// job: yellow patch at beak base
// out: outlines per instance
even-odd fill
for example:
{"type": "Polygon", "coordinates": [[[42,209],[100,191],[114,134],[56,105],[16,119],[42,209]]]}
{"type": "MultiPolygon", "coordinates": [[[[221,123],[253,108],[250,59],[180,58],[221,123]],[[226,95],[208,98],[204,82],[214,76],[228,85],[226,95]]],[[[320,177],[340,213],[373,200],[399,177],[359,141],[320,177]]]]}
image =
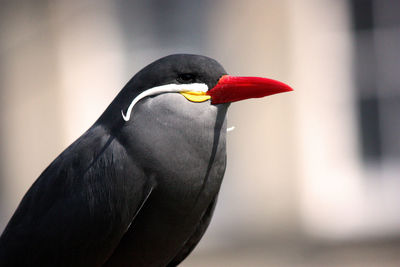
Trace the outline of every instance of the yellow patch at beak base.
{"type": "Polygon", "coordinates": [[[206,94],[205,92],[197,91],[189,91],[185,92],[180,92],[184,97],[190,101],[195,102],[203,102],[208,100],[211,99],[211,96],[206,94]]]}

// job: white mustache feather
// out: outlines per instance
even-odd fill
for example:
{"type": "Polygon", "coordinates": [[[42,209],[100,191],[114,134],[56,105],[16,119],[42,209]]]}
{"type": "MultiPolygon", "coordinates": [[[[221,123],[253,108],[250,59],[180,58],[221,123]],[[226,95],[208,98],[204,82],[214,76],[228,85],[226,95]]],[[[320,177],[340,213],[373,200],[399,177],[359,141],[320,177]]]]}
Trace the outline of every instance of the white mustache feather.
{"type": "Polygon", "coordinates": [[[129,121],[132,111],[133,107],[135,106],[137,102],[144,98],[148,96],[156,95],[164,93],[180,92],[184,92],[195,91],[205,92],[208,90],[208,86],[206,84],[202,83],[194,83],[190,84],[170,84],[158,86],[148,89],[144,91],[134,98],[128,108],[125,114],[124,113],[122,109],[121,112],[122,116],[125,121],[129,121]]]}

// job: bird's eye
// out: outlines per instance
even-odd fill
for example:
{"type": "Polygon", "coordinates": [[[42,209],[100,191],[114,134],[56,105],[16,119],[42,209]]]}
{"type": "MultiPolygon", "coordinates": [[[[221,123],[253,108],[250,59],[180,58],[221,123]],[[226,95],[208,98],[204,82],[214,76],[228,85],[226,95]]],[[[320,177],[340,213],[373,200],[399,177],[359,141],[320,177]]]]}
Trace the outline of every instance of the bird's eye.
{"type": "Polygon", "coordinates": [[[190,73],[182,73],[184,74],[179,74],[177,80],[178,82],[183,83],[190,83],[194,82],[196,78],[194,74],[190,73]]]}

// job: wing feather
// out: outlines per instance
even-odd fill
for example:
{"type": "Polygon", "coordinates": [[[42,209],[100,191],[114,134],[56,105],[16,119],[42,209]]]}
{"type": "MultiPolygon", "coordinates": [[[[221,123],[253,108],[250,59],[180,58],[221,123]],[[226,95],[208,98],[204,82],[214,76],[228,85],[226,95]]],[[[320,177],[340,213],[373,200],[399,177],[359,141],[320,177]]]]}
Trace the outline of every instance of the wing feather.
{"type": "Polygon", "coordinates": [[[95,127],[90,129],[59,156],[50,165],[39,177],[27,192],[8,224],[0,238],[0,266],[98,266],[103,264],[112,253],[134,218],[151,192],[152,186],[142,170],[131,160],[123,147],[119,144],[117,140],[105,132],[102,128],[95,127]]]}

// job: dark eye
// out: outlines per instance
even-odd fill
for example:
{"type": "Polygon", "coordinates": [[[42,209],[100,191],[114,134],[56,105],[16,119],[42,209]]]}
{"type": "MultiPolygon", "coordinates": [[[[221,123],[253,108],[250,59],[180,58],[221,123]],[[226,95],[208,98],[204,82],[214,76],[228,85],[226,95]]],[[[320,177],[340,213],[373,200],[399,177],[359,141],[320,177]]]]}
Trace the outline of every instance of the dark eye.
{"type": "Polygon", "coordinates": [[[177,80],[178,82],[183,83],[190,83],[194,82],[196,78],[194,74],[190,73],[182,73],[184,74],[179,74],[177,80]]]}

